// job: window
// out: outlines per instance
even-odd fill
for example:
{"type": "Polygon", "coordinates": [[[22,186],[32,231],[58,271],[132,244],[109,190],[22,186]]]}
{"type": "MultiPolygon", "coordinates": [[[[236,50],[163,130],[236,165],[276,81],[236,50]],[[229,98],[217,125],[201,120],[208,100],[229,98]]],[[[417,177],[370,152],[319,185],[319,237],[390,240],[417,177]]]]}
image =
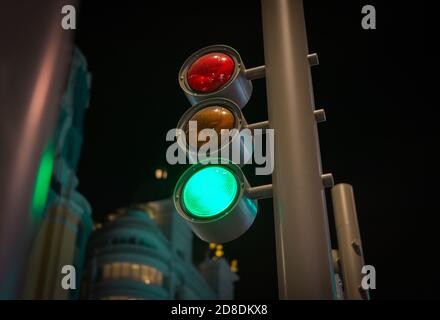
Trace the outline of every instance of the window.
{"type": "Polygon", "coordinates": [[[102,276],[104,279],[112,277],[111,276],[111,272],[112,266],[111,264],[108,264],[104,265],[103,269],[102,276]]]}
{"type": "Polygon", "coordinates": [[[131,267],[130,263],[122,263],[122,269],[121,276],[122,278],[126,278],[130,277],[130,267],[131,267]]]}
{"type": "Polygon", "coordinates": [[[141,277],[140,269],[140,265],[138,264],[131,264],[131,273],[133,277],[133,278],[138,279],[141,277]]]}
{"type": "Polygon", "coordinates": [[[112,272],[112,278],[114,279],[118,279],[120,277],[121,273],[121,263],[113,263],[112,272]]]}
{"type": "Polygon", "coordinates": [[[126,279],[130,279],[136,281],[142,282],[149,285],[156,285],[161,286],[163,282],[163,276],[162,272],[155,268],[148,265],[137,264],[133,263],[125,262],[115,262],[106,264],[102,268],[102,278],[97,280],[126,279]]]}

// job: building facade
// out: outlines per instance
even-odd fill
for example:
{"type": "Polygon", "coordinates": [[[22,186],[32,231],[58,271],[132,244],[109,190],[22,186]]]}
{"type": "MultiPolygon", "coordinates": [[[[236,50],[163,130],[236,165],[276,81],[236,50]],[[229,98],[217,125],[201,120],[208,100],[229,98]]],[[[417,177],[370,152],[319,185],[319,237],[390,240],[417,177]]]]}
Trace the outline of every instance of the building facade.
{"type": "Polygon", "coordinates": [[[38,198],[43,211],[43,220],[35,240],[29,259],[27,277],[24,290],[24,299],[74,299],[79,297],[79,288],[88,237],[92,231],[93,223],[91,215],[92,209],[88,201],[76,190],[79,182],[76,173],[82,142],[84,117],[89,104],[91,76],[87,69],[86,59],[78,49],[74,49],[67,86],[61,102],[59,117],[55,133],[46,151],[47,163],[54,164],[47,169],[51,172],[49,190],[37,190],[43,195],[38,198]],[[71,265],[75,267],[76,282],[73,290],[62,289],[61,282],[64,276],[61,272],[64,265],[71,265]]]}
{"type": "Polygon", "coordinates": [[[173,201],[168,199],[134,206],[128,209],[123,209],[109,216],[109,221],[96,229],[89,241],[86,269],[84,279],[82,297],[86,299],[233,299],[233,283],[238,280],[237,275],[230,270],[229,265],[224,258],[216,258],[209,261],[210,269],[216,269],[220,272],[203,273],[195,267],[192,261],[192,248],[193,234],[183,219],[179,216],[174,207],[173,201]]]}

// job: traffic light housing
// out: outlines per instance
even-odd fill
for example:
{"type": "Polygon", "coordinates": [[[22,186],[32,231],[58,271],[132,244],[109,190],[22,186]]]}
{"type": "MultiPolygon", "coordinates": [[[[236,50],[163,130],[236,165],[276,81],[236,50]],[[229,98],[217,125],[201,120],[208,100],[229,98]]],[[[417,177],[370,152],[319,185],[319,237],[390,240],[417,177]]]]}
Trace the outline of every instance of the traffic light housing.
{"type": "Polygon", "coordinates": [[[198,237],[207,242],[224,243],[236,239],[249,229],[256,217],[258,204],[256,200],[250,198],[248,192],[250,185],[239,167],[231,162],[225,160],[218,164],[209,164],[207,159],[190,167],[180,178],[176,185],[173,196],[175,206],[180,215],[184,218],[198,237]]]}
{"type": "Polygon", "coordinates": [[[244,65],[238,52],[232,48],[224,45],[213,45],[199,50],[192,54],[183,64],[179,72],[179,84],[192,106],[209,98],[224,98],[232,101],[242,108],[246,105],[250,98],[252,93],[252,83],[246,76],[246,70],[244,65]]]}
{"type": "Polygon", "coordinates": [[[239,54],[233,48],[223,45],[215,45],[198,50],[185,61],[179,72],[179,84],[192,106],[184,113],[177,125],[177,141],[179,148],[185,152],[191,163],[196,163],[183,173],[176,185],[173,196],[176,209],[198,237],[207,242],[224,243],[235,239],[247,231],[255,219],[258,207],[257,199],[272,197],[272,185],[251,188],[240,167],[252,160],[254,130],[268,128],[268,121],[249,125],[241,111],[248,102],[252,92],[252,80],[264,77],[264,66],[246,70],[239,54]],[[213,129],[217,137],[217,145],[214,151],[210,145],[203,149],[208,140],[193,142],[194,137],[199,137],[199,132],[204,129],[213,129]],[[197,122],[197,128],[193,128],[191,120],[197,122]],[[230,130],[228,135],[222,134],[223,129],[230,130]],[[185,140],[178,135],[186,135],[185,140]]]}
{"type": "MultiPolygon", "coordinates": [[[[215,150],[209,150],[208,158],[218,158],[223,157],[231,160],[232,154],[237,152],[238,164],[241,166],[247,162],[252,156],[252,139],[243,139],[241,135],[243,129],[248,127],[247,122],[239,107],[233,102],[229,100],[221,98],[210,98],[199,103],[188,109],[180,119],[177,126],[179,134],[186,134],[186,139],[177,139],[180,148],[185,152],[193,164],[199,161],[199,151],[202,146],[209,141],[198,142],[191,147],[190,143],[191,132],[190,121],[197,121],[197,132],[191,133],[197,137],[200,131],[208,128],[213,129],[217,132],[218,144],[219,147],[215,150]],[[226,140],[221,139],[221,129],[229,129],[231,134],[226,140]],[[227,156],[225,156],[224,149],[228,149],[227,156]],[[238,151],[233,151],[236,147],[238,151]]],[[[252,135],[250,129],[247,134],[252,135]]]]}

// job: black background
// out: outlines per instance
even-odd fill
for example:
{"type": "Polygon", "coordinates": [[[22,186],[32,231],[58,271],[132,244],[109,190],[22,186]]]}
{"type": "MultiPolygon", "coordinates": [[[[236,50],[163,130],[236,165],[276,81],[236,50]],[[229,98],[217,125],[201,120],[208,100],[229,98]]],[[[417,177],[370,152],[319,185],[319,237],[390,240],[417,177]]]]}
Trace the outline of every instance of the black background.
{"type": "MultiPolygon", "coordinates": [[[[316,104],[326,110],[327,122],[319,125],[319,131],[324,172],[332,172],[337,182],[347,182],[354,186],[366,262],[375,266],[377,271],[377,289],[371,292],[372,299],[440,297],[438,291],[434,291],[438,279],[435,252],[426,250],[433,244],[433,233],[428,230],[430,218],[439,212],[428,205],[428,185],[427,153],[432,127],[428,125],[430,110],[423,91],[424,47],[423,6],[421,2],[407,4],[389,1],[328,1],[306,0],[305,7],[310,52],[319,53],[320,65],[312,70],[316,104]],[[377,30],[361,29],[361,7],[366,4],[374,4],[377,12],[377,30]]],[[[239,51],[247,68],[264,64],[260,1],[190,1],[180,2],[126,1],[115,4],[99,1],[83,1],[80,9],[76,42],[87,58],[93,76],[90,108],[87,115],[83,149],[79,168],[80,190],[92,203],[95,221],[104,220],[107,213],[135,202],[160,199],[169,196],[184,166],[168,167],[164,154],[169,144],[165,140],[166,132],[173,127],[189,105],[177,82],[177,74],[182,63],[194,51],[211,44],[226,44],[239,51]],[[154,170],[159,167],[167,168],[170,176],[164,181],[154,180],[154,170]]],[[[236,287],[236,297],[242,299],[277,298],[276,264],[271,200],[260,201],[259,215],[251,229],[239,239],[225,245],[225,254],[228,259],[239,258],[240,279],[236,287]]],[[[251,100],[243,111],[249,123],[267,120],[265,80],[256,80],[251,100]]],[[[252,185],[269,182],[271,177],[255,177],[253,167],[246,167],[245,172],[252,185]]],[[[200,261],[208,245],[195,238],[195,260],[200,261]]],[[[331,203],[327,202],[331,221],[331,203]]],[[[336,244],[332,225],[332,242],[336,244]]]]}

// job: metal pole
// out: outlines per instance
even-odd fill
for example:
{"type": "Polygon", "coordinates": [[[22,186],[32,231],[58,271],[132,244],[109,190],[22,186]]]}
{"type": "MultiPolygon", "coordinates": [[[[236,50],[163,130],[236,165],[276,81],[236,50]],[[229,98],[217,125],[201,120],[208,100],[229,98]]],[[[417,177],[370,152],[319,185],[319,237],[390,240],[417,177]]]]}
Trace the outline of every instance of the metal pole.
{"type": "Polygon", "coordinates": [[[273,187],[279,293],[280,299],[333,299],[335,295],[335,285],[323,182],[321,176],[321,164],[317,131],[314,113],[313,98],[303,7],[302,0],[262,0],[263,29],[269,122],[275,131],[275,164],[273,176],[273,187]]]}
{"type": "Polygon", "coordinates": [[[0,299],[11,299],[19,297],[26,269],[26,263],[32,243],[43,218],[43,210],[31,210],[35,183],[38,176],[38,168],[44,151],[48,144],[57,120],[61,99],[67,79],[71,57],[73,30],[64,30],[61,26],[61,10],[64,5],[77,5],[77,1],[59,0],[48,0],[44,1],[32,0],[30,1],[0,1],[0,160],[0,299]]]}
{"type": "Polygon", "coordinates": [[[331,189],[334,212],[339,250],[340,260],[344,282],[344,287],[346,299],[353,300],[360,300],[369,297],[366,293],[361,290],[362,275],[361,270],[364,265],[363,255],[361,241],[353,192],[352,186],[348,184],[339,184],[331,189]]]}

